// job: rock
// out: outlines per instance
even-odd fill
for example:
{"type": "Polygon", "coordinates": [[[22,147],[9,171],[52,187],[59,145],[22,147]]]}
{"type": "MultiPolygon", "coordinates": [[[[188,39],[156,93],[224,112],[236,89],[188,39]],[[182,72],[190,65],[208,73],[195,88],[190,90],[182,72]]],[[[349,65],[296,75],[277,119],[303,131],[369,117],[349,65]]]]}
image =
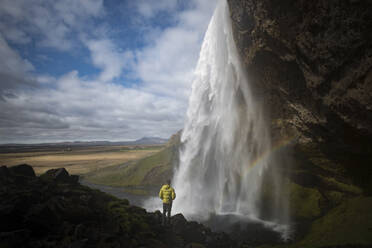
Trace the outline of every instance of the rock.
{"type": "Polygon", "coordinates": [[[24,242],[25,244],[29,239],[31,231],[26,229],[21,229],[19,230],[12,231],[10,232],[1,232],[0,235],[0,247],[20,247],[24,246],[24,242]]]}
{"type": "Polygon", "coordinates": [[[82,238],[84,235],[86,228],[84,224],[81,223],[77,225],[76,226],[74,230],[74,237],[78,239],[82,238]]]}
{"type": "Polygon", "coordinates": [[[0,179],[4,179],[8,178],[10,174],[9,169],[5,166],[1,166],[0,169],[0,179]]]}
{"type": "Polygon", "coordinates": [[[41,235],[50,231],[55,226],[59,225],[60,221],[60,219],[57,214],[48,205],[44,204],[35,204],[30,208],[28,212],[25,216],[25,225],[31,230],[32,230],[34,235],[41,235]],[[53,226],[51,226],[51,223],[53,223],[53,226]]]}
{"type": "Polygon", "coordinates": [[[181,232],[186,228],[187,222],[187,221],[183,215],[179,213],[171,217],[171,222],[173,227],[176,232],[181,232]]]}
{"type": "Polygon", "coordinates": [[[154,225],[160,225],[162,222],[162,213],[158,210],[153,213],[149,213],[149,218],[150,222],[154,225]]]}
{"type": "Polygon", "coordinates": [[[19,218],[18,214],[17,216],[17,212],[18,212],[15,205],[13,204],[7,204],[1,203],[0,208],[0,220],[1,218],[0,227],[0,232],[3,231],[8,231],[14,229],[20,228],[18,223],[16,222],[22,221],[22,218],[19,218]]]}
{"type": "Polygon", "coordinates": [[[79,178],[80,179],[79,175],[70,175],[70,182],[74,184],[80,183],[79,182],[79,178]]]}
{"type": "Polygon", "coordinates": [[[205,227],[198,223],[194,221],[190,221],[186,226],[186,227],[181,234],[185,241],[190,242],[200,243],[204,243],[206,238],[205,235],[205,227]]]}
{"type": "MultiPolygon", "coordinates": [[[[286,0],[279,5],[273,0],[228,0],[233,25],[234,37],[255,94],[262,98],[271,116],[271,126],[275,141],[297,137],[296,154],[301,154],[317,167],[338,177],[342,174],[334,171],[341,171],[356,184],[372,194],[372,110],[372,38],[371,31],[372,2],[368,1],[336,1],[318,0],[311,4],[306,1],[294,1],[286,0]]],[[[295,162],[302,163],[302,159],[295,162]]]]}
{"type": "Polygon", "coordinates": [[[72,180],[69,174],[65,168],[60,168],[56,169],[50,169],[40,176],[45,179],[51,179],[58,182],[64,182],[69,183],[76,180],[76,178],[72,180]]]}
{"type": "MultiPolygon", "coordinates": [[[[189,247],[236,247],[225,235],[213,233],[207,228],[196,222],[188,222],[182,214],[178,214],[172,217],[173,226],[165,227],[161,226],[160,221],[162,216],[160,212],[148,213],[142,208],[130,205],[128,200],[116,198],[105,193],[71,182],[71,178],[65,169],[55,170],[48,171],[41,176],[28,181],[16,180],[18,177],[27,178],[29,177],[9,173],[8,179],[1,182],[1,189],[6,188],[6,191],[0,191],[0,247],[33,247],[37,248],[46,247],[96,247],[98,243],[103,247],[124,247],[183,248],[187,243],[189,247]],[[208,246],[206,240],[208,235],[208,242],[208,246]]],[[[7,175],[7,167],[0,167],[1,175],[7,175]]]]}
{"type": "Polygon", "coordinates": [[[171,218],[171,222],[173,227],[174,232],[182,237],[186,242],[187,243],[204,243],[206,239],[206,234],[208,231],[208,229],[202,225],[194,221],[188,222],[184,217],[182,214],[177,214],[171,218]]]}
{"type": "Polygon", "coordinates": [[[87,247],[87,245],[88,239],[82,239],[84,240],[79,240],[72,243],[67,247],[71,248],[82,248],[87,247]]]}
{"type": "Polygon", "coordinates": [[[190,243],[186,245],[185,248],[205,248],[205,246],[201,244],[197,243],[190,243]]]}
{"type": "MultiPolygon", "coordinates": [[[[263,102],[267,112],[274,143],[291,140],[291,146],[286,147],[290,168],[279,168],[287,184],[283,186],[289,194],[291,219],[296,221],[296,225],[304,226],[303,230],[307,230],[316,223],[317,230],[329,230],[329,234],[313,231],[317,236],[308,235],[307,242],[297,246],[320,247],[318,237],[326,237],[329,244],[336,246],[357,246],[361,243],[370,245],[367,227],[360,228],[359,224],[329,226],[330,222],[323,221],[332,219],[321,216],[329,216],[345,202],[349,202],[350,206],[359,204],[355,197],[372,196],[372,39],[372,1],[329,1],[325,0],[307,1],[284,0],[279,2],[275,0],[228,0],[235,42],[253,90],[253,95],[263,102]],[[348,234],[359,228],[364,231],[358,231],[358,238],[348,234]],[[340,240],[348,240],[348,244],[340,242],[340,240]]],[[[363,211],[361,220],[370,217],[363,211]]],[[[270,202],[266,201],[264,206],[270,206],[270,202]]]]}
{"type": "Polygon", "coordinates": [[[206,246],[212,248],[222,248],[227,247],[231,248],[233,247],[237,247],[237,244],[225,233],[210,233],[207,237],[206,242],[206,246]]]}
{"type": "Polygon", "coordinates": [[[9,168],[10,173],[12,173],[16,175],[24,176],[29,177],[36,177],[35,173],[33,169],[30,165],[25,164],[21,164],[19,165],[13,166],[9,168]]]}

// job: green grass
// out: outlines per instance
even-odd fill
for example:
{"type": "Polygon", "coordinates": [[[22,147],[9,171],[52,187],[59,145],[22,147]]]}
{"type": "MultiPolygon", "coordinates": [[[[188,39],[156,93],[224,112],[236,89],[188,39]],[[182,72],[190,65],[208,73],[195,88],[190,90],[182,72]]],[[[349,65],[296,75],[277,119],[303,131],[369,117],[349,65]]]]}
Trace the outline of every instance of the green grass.
{"type": "Polygon", "coordinates": [[[372,243],[372,197],[358,197],[346,200],[339,206],[333,209],[325,216],[313,222],[309,232],[302,241],[298,243],[295,247],[321,247],[339,245],[348,245],[352,244],[359,245],[366,245],[372,243]]]}
{"type": "Polygon", "coordinates": [[[328,177],[321,177],[324,183],[329,186],[334,188],[341,192],[343,192],[350,193],[355,195],[359,195],[363,193],[362,189],[352,184],[348,184],[338,181],[334,178],[328,177]]]}
{"type": "Polygon", "coordinates": [[[311,188],[307,188],[291,182],[289,186],[290,188],[290,194],[289,198],[291,213],[295,218],[300,219],[312,219],[317,217],[321,215],[321,210],[319,206],[319,201],[322,197],[318,190],[311,188]]]}
{"type": "Polygon", "coordinates": [[[167,178],[171,176],[175,154],[177,151],[175,146],[168,146],[158,152],[145,158],[135,161],[128,162],[127,164],[118,166],[108,167],[86,175],[84,179],[92,183],[113,186],[129,186],[152,185],[158,185],[163,183],[167,178]]]}

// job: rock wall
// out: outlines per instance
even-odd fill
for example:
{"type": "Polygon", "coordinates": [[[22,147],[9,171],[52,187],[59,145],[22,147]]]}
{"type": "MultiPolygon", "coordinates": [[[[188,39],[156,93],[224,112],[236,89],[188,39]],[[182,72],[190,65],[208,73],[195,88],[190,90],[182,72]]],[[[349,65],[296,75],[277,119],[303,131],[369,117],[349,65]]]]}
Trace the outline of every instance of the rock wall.
{"type": "MultiPolygon", "coordinates": [[[[304,231],[304,235],[308,235],[314,220],[319,224],[324,217],[330,224],[330,214],[348,201],[350,207],[354,198],[356,207],[361,200],[356,197],[369,197],[372,193],[372,1],[364,0],[228,0],[236,44],[247,72],[248,77],[258,99],[264,102],[271,119],[272,135],[276,141],[290,140],[293,145],[286,151],[290,154],[292,166],[289,171],[288,184],[292,217],[295,221],[304,220],[310,221],[304,231]]],[[[366,233],[367,227],[357,227],[351,223],[342,223],[362,232],[366,233]]],[[[347,241],[334,241],[337,245],[347,241]]]]}
{"type": "Polygon", "coordinates": [[[356,183],[366,188],[371,180],[372,144],[372,1],[320,0],[315,1],[295,0],[228,0],[230,8],[236,43],[247,70],[248,76],[258,95],[270,106],[273,134],[277,139],[296,137],[299,145],[315,144],[327,158],[337,164],[341,164],[346,171],[350,167],[349,176],[354,177],[356,183]]]}

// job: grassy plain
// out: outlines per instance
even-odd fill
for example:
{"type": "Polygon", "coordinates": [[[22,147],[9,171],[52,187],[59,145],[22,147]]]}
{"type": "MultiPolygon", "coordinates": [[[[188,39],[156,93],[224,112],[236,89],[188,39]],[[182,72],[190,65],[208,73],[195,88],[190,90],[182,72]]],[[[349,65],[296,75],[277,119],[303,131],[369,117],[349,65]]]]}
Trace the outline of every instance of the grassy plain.
{"type": "MultiPolygon", "coordinates": [[[[135,187],[133,188],[144,187],[161,186],[166,180],[172,177],[173,169],[178,163],[180,140],[180,136],[181,132],[176,133],[178,134],[173,135],[166,145],[160,149],[155,153],[137,160],[133,160],[121,165],[109,166],[104,168],[84,175],[84,180],[96,184],[118,187],[135,187]]],[[[145,192],[137,192],[134,194],[142,194],[145,192]]]]}
{"type": "Polygon", "coordinates": [[[92,183],[111,186],[130,186],[157,185],[162,183],[171,176],[173,165],[174,154],[175,152],[173,147],[167,147],[145,158],[130,161],[122,165],[110,166],[104,168],[84,175],[84,179],[92,183]]]}
{"type": "Polygon", "coordinates": [[[145,158],[159,151],[163,147],[159,146],[82,146],[75,147],[43,147],[36,149],[19,148],[12,151],[0,152],[0,165],[4,165],[11,166],[26,163],[32,166],[37,174],[41,174],[50,169],[63,167],[67,169],[70,174],[82,175],[91,172],[99,170],[106,167],[116,166],[124,164],[128,162],[145,158]]]}

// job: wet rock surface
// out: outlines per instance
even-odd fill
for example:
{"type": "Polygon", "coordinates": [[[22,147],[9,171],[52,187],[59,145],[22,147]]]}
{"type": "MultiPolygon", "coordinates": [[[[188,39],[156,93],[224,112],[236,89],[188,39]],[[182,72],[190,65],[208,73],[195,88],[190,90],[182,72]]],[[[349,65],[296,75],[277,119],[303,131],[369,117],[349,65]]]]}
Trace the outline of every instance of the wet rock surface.
{"type": "Polygon", "coordinates": [[[223,233],[215,233],[208,228],[196,222],[189,222],[180,214],[173,216],[171,225],[165,227],[161,225],[161,213],[158,211],[154,213],[148,213],[142,208],[130,205],[128,200],[116,198],[100,191],[91,189],[76,182],[76,179],[63,169],[49,171],[39,177],[35,176],[31,167],[27,165],[22,165],[8,168],[4,166],[0,167],[0,247],[147,247],[152,248],[165,247],[238,247],[237,243],[231,240],[229,236],[223,233]]]}
{"type": "MultiPolygon", "coordinates": [[[[280,151],[287,158],[283,163],[291,165],[281,169],[285,179],[283,183],[287,191],[283,193],[283,197],[288,197],[292,222],[296,229],[296,240],[306,240],[297,247],[364,247],[372,244],[368,221],[371,217],[367,212],[361,211],[358,215],[353,209],[359,206],[359,198],[368,203],[372,194],[372,35],[372,2],[367,0],[355,1],[337,1],[318,0],[314,1],[296,0],[228,0],[234,33],[234,38],[256,98],[266,104],[271,125],[271,129],[275,144],[286,144],[280,151]],[[360,224],[348,220],[337,226],[337,219],[343,219],[346,212],[355,219],[360,217],[360,224]],[[332,225],[333,229],[325,237],[324,230],[329,230],[332,225]],[[342,215],[339,207],[346,211],[342,215]]],[[[265,183],[266,192],[262,195],[270,194],[271,181],[265,183]]]]}
{"type": "Polygon", "coordinates": [[[297,153],[303,152],[308,157],[314,156],[308,152],[319,152],[332,162],[315,165],[331,172],[334,168],[328,168],[333,166],[354,183],[372,193],[372,170],[370,165],[372,161],[372,35],[372,3],[368,1],[298,1],[288,0],[284,1],[266,0],[262,1],[250,0],[229,0],[235,39],[252,85],[258,99],[266,102],[271,115],[272,133],[278,140],[295,138],[297,153]]]}

